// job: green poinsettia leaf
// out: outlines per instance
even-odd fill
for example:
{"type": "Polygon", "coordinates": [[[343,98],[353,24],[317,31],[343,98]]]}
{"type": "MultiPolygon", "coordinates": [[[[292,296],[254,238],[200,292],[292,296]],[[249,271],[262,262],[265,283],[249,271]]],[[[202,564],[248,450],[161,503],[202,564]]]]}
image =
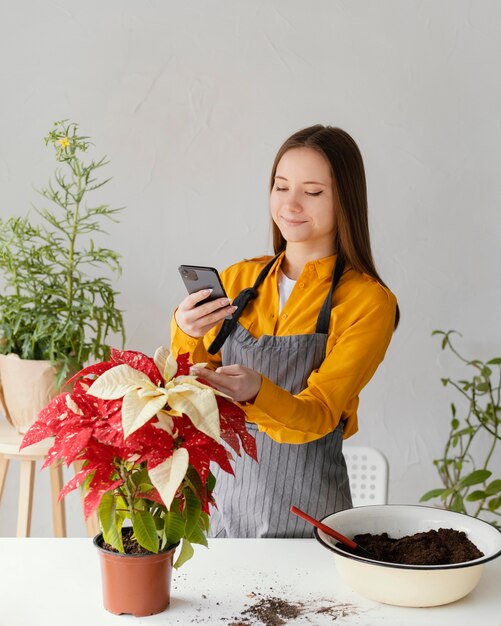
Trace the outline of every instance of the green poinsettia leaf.
{"type": "Polygon", "coordinates": [[[164,517],[164,540],[165,546],[172,546],[179,542],[185,534],[186,522],[182,515],[177,512],[171,510],[166,513],[164,517]]]}
{"type": "Polygon", "coordinates": [[[116,506],[116,501],[112,492],[107,492],[102,497],[98,509],[98,515],[103,533],[104,541],[120,552],[124,554],[124,549],[122,540],[122,536],[120,531],[121,527],[121,520],[117,517],[116,506]]]}
{"type": "Polygon", "coordinates": [[[207,538],[205,532],[199,527],[198,523],[192,530],[189,535],[187,533],[187,539],[192,543],[200,544],[208,547],[207,538]]]}
{"type": "Polygon", "coordinates": [[[199,518],[198,522],[203,531],[207,534],[209,532],[210,526],[210,518],[208,514],[204,512],[202,512],[199,518]]]}
{"type": "Polygon", "coordinates": [[[133,525],[133,529],[136,540],[141,546],[153,553],[157,553],[159,549],[159,540],[154,519],[149,511],[139,511],[134,515],[133,525]]]}
{"type": "Polygon", "coordinates": [[[185,508],[184,513],[186,520],[186,536],[189,537],[191,533],[196,526],[201,513],[201,505],[199,500],[195,493],[189,488],[184,490],[185,502],[185,508]]]}
{"type": "Polygon", "coordinates": [[[191,544],[185,537],[182,542],[181,550],[177,559],[174,564],[174,568],[178,569],[187,561],[193,556],[194,552],[193,546],[191,544]]]}
{"type": "Polygon", "coordinates": [[[139,470],[134,472],[131,476],[132,480],[137,487],[143,483],[145,483],[149,482],[149,477],[148,472],[146,468],[143,468],[139,470]]]}

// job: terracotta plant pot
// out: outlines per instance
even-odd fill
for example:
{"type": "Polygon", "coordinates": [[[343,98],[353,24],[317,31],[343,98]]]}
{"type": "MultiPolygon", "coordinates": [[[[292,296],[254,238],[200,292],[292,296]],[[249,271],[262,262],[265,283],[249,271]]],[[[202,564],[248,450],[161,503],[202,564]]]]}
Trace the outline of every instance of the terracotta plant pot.
{"type": "Polygon", "coordinates": [[[170,593],[173,557],[177,544],[163,552],[156,554],[122,554],[109,551],[103,548],[103,537],[101,533],[94,538],[94,544],[98,549],[100,558],[102,577],[103,601],[105,609],[114,614],[131,614],[137,617],[152,615],[164,611],[170,603],[170,593]]]}
{"type": "Polygon", "coordinates": [[[4,412],[7,419],[16,429],[19,433],[24,434],[35,421],[40,410],[46,406],[57,393],[55,384],[56,372],[49,361],[20,359],[15,353],[7,355],[0,355],[0,409],[4,412]]]}

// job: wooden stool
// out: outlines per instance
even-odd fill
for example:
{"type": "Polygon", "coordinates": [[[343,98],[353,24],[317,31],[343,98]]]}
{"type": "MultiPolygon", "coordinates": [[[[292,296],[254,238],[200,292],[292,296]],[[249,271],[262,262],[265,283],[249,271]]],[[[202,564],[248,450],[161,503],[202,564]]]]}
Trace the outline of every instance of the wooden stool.
{"type": "MultiPolygon", "coordinates": [[[[6,420],[0,419],[0,502],[2,495],[10,460],[20,461],[20,475],[17,532],[17,537],[30,537],[34,485],[36,461],[43,461],[52,445],[53,440],[46,440],[28,447],[20,451],[19,447],[23,438],[6,420]]],[[[66,519],[64,501],[58,502],[58,496],[63,484],[63,477],[62,466],[58,463],[49,466],[54,537],[66,537],[66,519]]],[[[96,514],[86,520],[87,535],[92,537],[100,532],[96,514]]],[[[81,468],[76,462],[74,466],[76,471],[81,468]]]]}

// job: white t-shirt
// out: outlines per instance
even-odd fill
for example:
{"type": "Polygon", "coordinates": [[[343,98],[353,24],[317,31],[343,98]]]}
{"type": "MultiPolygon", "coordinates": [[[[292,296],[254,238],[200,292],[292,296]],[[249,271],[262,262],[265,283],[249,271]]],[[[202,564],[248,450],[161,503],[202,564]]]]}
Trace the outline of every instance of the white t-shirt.
{"type": "Polygon", "coordinates": [[[289,278],[279,269],[278,284],[280,301],[279,312],[282,311],[296,283],[296,281],[289,278]]]}

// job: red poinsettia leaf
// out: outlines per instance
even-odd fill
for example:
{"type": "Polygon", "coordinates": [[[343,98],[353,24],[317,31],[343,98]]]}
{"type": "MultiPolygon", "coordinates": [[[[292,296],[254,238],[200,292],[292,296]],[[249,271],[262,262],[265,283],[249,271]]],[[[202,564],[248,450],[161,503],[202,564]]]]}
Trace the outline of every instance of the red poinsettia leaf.
{"type": "Polygon", "coordinates": [[[93,433],[93,427],[85,427],[75,428],[72,423],[58,433],[55,442],[55,446],[58,446],[60,457],[63,458],[67,466],[74,462],[75,459],[80,456],[86,447],[93,433]]]}
{"type": "Polygon", "coordinates": [[[106,492],[112,491],[123,483],[122,479],[111,482],[112,481],[99,481],[95,484],[95,476],[93,481],[92,481],[84,501],[84,516],[86,520],[98,507],[102,497],[106,492]]]}
{"type": "Polygon", "coordinates": [[[258,459],[256,441],[254,437],[245,429],[239,433],[243,448],[247,455],[257,462],[258,462],[258,459]]]}
{"type": "Polygon", "coordinates": [[[154,426],[152,422],[149,422],[133,433],[125,440],[125,449],[129,450],[130,454],[136,453],[141,456],[138,462],[147,461],[149,469],[152,469],[164,461],[172,455],[174,448],[174,441],[171,435],[164,430],[154,426]]]}
{"type": "Polygon", "coordinates": [[[82,378],[74,382],[73,389],[73,394],[83,394],[87,392],[91,385],[94,381],[94,379],[88,378],[82,378]]]}
{"type": "Polygon", "coordinates": [[[230,463],[231,455],[223,446],[219,444],[215,444],[211,449],[209,455],[212,461],[216,462],[224,471],[233,475],[234,473],[233,469],[230,463]]]}
{"type": "Polygon", "coordinates": [[[118,416],[121,420],[121,413],[123,401],[123,398],[118,399],[114,400],[105,400],[88,395],[87,397],[92,398],[94,405],[93,409],[96,415],[100,417],[103,420],[107,421],[118,416]]]}
{"type": "Polygon", "coordinates": [[[98,362],[100,363],[93,364],[81,370],[72,377],[66,382],[66,385],[69,385],[79,379],[90,375],[99,376],[111,368],[116,366],[116,364],[108,362],[98,362]]]}
{"type": "Polygon", "coordinates": [[[197,448],[203,449],[204,454],[207,455],[208,460],[217,462],[225,471],[234,474],[229,461],[232,458],[230,453],[221,445],[217,443],[214,439],[197,430],[191,421],[187,416],[183,416],[174,418],[174,427],[178,429],[180,438],[183,440],[183,445],[188,451],[191,459],[192,449],[197,448]]]}
{"type": "Polygon", "coordinates": [[[204,433],[200,432],[193,426],[193,433],[186,440],[187,444],[189,442],[190,446],[211,446],[216,441],[204,433]]]}
{"type": "Polygon", "coordinates": [[[227,436],[228,432],[232,431],[236,433],[240,439],[244,451],[252,458],[257,461],[257,449],[255,439],[247,430],[245,419],[245,412],[237,405],[219,396],[216,398],[220,414],[220,420],[221,430],[227,436]]]}
{"type": "Polygon", "coordinates": [[[237,404],[231,401],[224,397],[220,396],[216,396],[216,399],[221,416],[223,416],[229,420],[233,418],[238,419],[244,424],[246,415],[243,409],[237,404]]]}
{"type": "Polygon", "coordinates": [[[77,420],[84,418],[88,420],[95,418],[97,414],[98,404],[95,397],[88,395],[86,392],[78,391],[69,395],[66,399],[66,404],[69,410],[69,413],[67,417],[73,418],[77,420]]]}
{"type": "Polygon", "coordinates": [[[88,466],[98,470],[100,476],[103,475],[107,471],[109,476],[114,468],[113,463],[114,459],[123,459],[122,451],[119,447],[115,447],[105,444],[103,444],[93,439],[90,439],[84,458],[88,461],[89,465],[88,466]]]}
{"type": "Polygon", "coordinates": [[[121,410],[117,411],[114,411],[108,419],[104,419],[98,420],[94,428],[93,436],[98,442],[115,447],[122,448],[124,445],[124,440],[122,423],[121,410]]]}
{"type": "Polygon", "coordinates": [[[28,430],[24,436],[20,446],[20,450],[21,449],[39,442],[47,438],[48,437],[52,436],[52,429],[45,424],[40,421],[36,421],[28,430]]]}
{"type": "Polygon", "coordinates": [[[188,441],[194,445],[204,445],[209,442],[214,441],[213,439],[196,428],[191,420],[187,415],[183,414],[182,416],[174,418],[174,429],[178,431],[178,437],[184,441],[188,441]]]}
{"type": "Polygon", "coordinates": [[[55,443],[49,450],[42,465],[41,469],[45,469],[61,458],[61,454],[58,446],[55,443]]]}
{"type": "MultiPolygon", "coordinates": [[[[36,436],[39,428],[45,428],[44,433],[48,436],[55,436],[64,428],[72,423],[79,427],[83,421],[89,420],[93,413],[93,409],[82,396],[74,394],[62,393],[57,396],[43,409],[39,412],[36,424],[39,424],[33,430],[33,435],[36,436]]],[[[31,440],[31,436],[26,441],[31,440]]],[[[29,444],[23,442],[25,446],[29,444]]]]}
{"type": "Polygon", "coordinates": [[[178,355],[176,360],[178,367],[176,376],[189,375],[191,365],[189,353],[185,353],[178,355]]]}
{"type": "Polygon", "coordinates": [[[205,450],[195,446],[191,446],[188,448],[189,456],[189,462],[194,468],[197,472],[200,477],[203,486],[206,483],[210,468],[210,459],[205,450]]]}
{"type": "Polygon", "coordinates": [[[69,493],[75,489],[81,486],[89,474],[95,470],[85,467],[75,474],[62,489],[59,494],[58,498],[58,502],[69,493]]]}
{"type": "Polygon", "coordinates": [[[154,488],[153,489],[148,491],[148,492],[136,494],[136,497],[139,498],[147,499],[158,503],[163,506],[165,506],[165,504],[160,495],[158,491],[154,488]]]}
{"type": "Polygon", "coordinates": [[[231,447],[236,453],[236,454],[240,456],[240,445],[238,437],[234,431],[229,429],[224,430],[221,427],[221,437],[225,443],[231,447]]]}
{"type": "Polygon", "coordinates": [[[39,422],[46,425],[48,429],[52,430],[52,435],[55,435],[62,427],[62,423],[68,414],[69,410],[65,397],[71,395],[67,393],[63,393],[58,395],[45,407],[38,413],[37,420],[39,422]]]}
{"type": "Polygon", "coordinates": [[[146,374],[154,384],[159,385],[163,384],[163,379],[158,369],[155,364],[153,359],[140,352],[134,351],[120,351],[112,348],[111,353],[111,360],[116,364],[126,364],[133,368],[146,374]]]}

